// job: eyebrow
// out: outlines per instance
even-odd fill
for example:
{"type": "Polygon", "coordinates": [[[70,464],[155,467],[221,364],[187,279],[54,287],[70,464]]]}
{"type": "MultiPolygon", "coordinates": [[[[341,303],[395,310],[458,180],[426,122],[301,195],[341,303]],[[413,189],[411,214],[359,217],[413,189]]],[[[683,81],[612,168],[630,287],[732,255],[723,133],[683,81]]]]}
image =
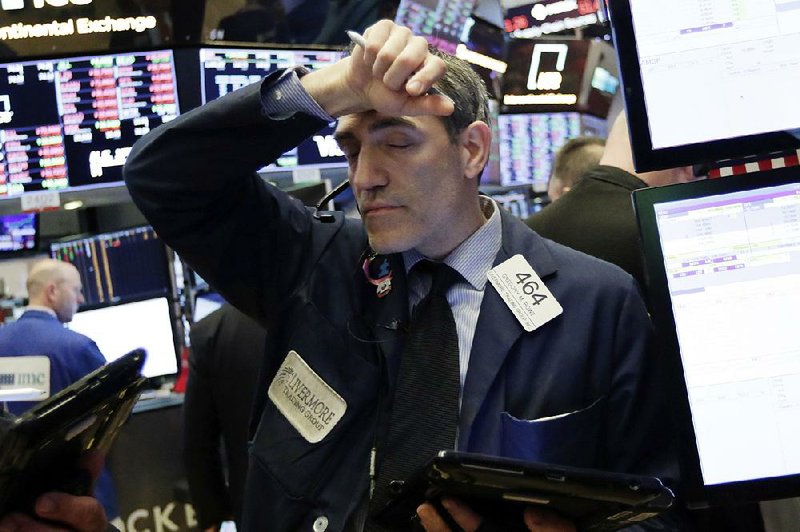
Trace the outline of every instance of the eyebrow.
{"type": "MultiPolygon", "coordinates": [[[[416,124],[407,118],[399,117],[389,117],[377,120],[371,124],[368,129],[369,135],[390,128],[399,127],[416,130],[417,128],[416,124]]],[[[337,131],[334,133],[334,137],[337,142],[354,139],[355,137],[354,133],[348,129],[343,131],[337,131]]]]}

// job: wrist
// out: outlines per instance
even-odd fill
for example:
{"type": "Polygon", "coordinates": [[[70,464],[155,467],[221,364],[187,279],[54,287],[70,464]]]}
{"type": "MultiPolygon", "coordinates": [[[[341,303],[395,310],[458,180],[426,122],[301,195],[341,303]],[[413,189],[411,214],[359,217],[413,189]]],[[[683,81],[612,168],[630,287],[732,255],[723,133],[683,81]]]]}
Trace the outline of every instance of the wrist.
{"type": "Polygon", "coordinates": [[[348,87],[345,80],[348,58],[347,58],[331,66],[317,71],[312,71],[300,77],[300,82],[306,91],[326,113],[336,118],[359,111],[359,104],[361,100],[355,92],[348,87]]]}

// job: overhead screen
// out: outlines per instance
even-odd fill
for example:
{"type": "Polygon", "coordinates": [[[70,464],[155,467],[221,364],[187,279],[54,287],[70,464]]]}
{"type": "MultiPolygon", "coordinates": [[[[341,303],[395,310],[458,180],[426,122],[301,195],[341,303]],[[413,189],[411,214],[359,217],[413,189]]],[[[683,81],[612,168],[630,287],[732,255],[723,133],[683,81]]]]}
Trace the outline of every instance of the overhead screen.
{"type": "Polygon", "coordinates": [[[681,367],[679,388],[686,392],[687,408],[685,427],[691,427],[696,448],[692,449],[697,467],[690,499],[730,502],[740,499],[758,500],[800,494],[800,392],[800,337],[797,333],[797,309],[800,305],[800,170],[792,167],[770,175],[742,176],[639,191],[633,193],[642,232],[650,282],[648,289],[657,326],[672,347],[681,367]]]}
{"type": "MultiPolygon", "coordinates": [[[[199,50],[201,103],[205,103],[242,87],[259,81],[265,76],[279,69],[291,68],[301,66],[313,70],[334,63],[342,57],[343,51],[326,50],[250,48],[202,48],[199,50]]],[[[311,138],[303,141],[295,149],[283,154],[270,169],[299,167],[346,167],[346,159],[332,136],[334,125],[330,124],[311,138]]]]}
{"type": "Polygon", "coordinates": [[[454,54],[468,18],[475,7],[477,0],[401,0],[395,17],[395,22],[410,28],[414,34],[424,36],[431,44],[444,51],[454,54]]]}
{"type": "Polygon", "coordinates": [[[93,187],[121,182],[123,165],[135,141],[155,127],[176,117],[179,111],[172,51],[159,51],[27,61],[0,64],[0,196],[47,189],[52,190],[93,187]]]}
{"type": "Polygon", "coordinates": [[[741,157],[800,147],[800,106],[796,103],[800,86],[800,4],[793,0],[698,3],[688,1],[673,9],[664,9],[663,5],[645,0],[609,0],[611,20],[620,61],[637,170],[644,170],[741,157]]]}
{"type": "Polygon", "coordinates": [[[508,66],[502,80],[503,112],[538,112],[579,111],[605,118],[609,111],[612,100],[619,87],[616,54],[611,46],[603,41],[559,38],[534,40],[520,39],[512,40],[508,46],[507,58],[508,66]]]}

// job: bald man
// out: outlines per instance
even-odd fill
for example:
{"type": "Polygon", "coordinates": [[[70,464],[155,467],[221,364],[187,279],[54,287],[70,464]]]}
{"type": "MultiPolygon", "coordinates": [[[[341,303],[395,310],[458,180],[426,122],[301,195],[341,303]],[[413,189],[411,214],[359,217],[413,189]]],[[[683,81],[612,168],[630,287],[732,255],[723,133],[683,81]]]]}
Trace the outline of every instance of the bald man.
{"type": "MultiPolygon", "coordinates": [[[[65,328],[64,324],[70,322],[78,308],[84,301],[80,276],[76,268],[68,263],[52,259],[45,259],[35,262],[29,272],[27,283],[29,306],[17,321],[0,327],[0,357],[43,355],[50,359],[50,392],[51,396],[87,374],[105,364],[105,359],[93,340],[83,335],[65,328]]],[[[113,484],[105,469],[97,482],[95,493],[110,519],[117,515],[113,484]]],[[[18,416],[36,403],[30,402],[8,403],[9,410],[18,416]]]]}

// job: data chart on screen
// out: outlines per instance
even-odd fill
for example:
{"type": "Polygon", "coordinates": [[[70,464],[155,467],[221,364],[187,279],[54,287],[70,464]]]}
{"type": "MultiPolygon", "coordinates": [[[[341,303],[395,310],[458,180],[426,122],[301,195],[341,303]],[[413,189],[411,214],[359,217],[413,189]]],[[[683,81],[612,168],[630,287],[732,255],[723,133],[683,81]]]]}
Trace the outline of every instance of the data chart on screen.
{"type": "MultiPolygon", "coordinates": [[[[203,48],[199,50],[201,103],[206,103],[243,87],[260,81],[266,76],[280,69],[286,69],[302,66],[312,71],[334,63],[343,57],[342,50],[317,50],[249,48],[203,48]]],[[[333,137],[334,126],[331,124],[316,133],[309,139],[304,140],[295,148],[281,155],[270,168],[294,168],[299,166],[320,167],[345,167],[346,160],[333,137]]]]}
{"type": "Polygon", "coordinates": [[[789,131],[800,128],[800,107],[797,100],[800,83],[800,4],[797,0],[742,0],[734,2],[719,0],[674,0],[667,10],[664,4],[647,0],[630,0],[631,9],[653,148],[658,149],[776,131],[789,131]]]}
{"type": "Polygon", "coordinates": [[[0,64],[0,196],[39,190],[52,190],[108,184],[122,181],[122,168],[135,141],[157,126],[178,116],[178,103],[172,51],[156,51],[18,62],[0,64]]]}
{"type": "Polygon", "coordinates": [[[790,184],[753,190],[656,204],[655,211],[693,421],[704,484],[709,485],[800,473],[800,350],[797,315],[800,304],[800,184],[790,184]]]}

